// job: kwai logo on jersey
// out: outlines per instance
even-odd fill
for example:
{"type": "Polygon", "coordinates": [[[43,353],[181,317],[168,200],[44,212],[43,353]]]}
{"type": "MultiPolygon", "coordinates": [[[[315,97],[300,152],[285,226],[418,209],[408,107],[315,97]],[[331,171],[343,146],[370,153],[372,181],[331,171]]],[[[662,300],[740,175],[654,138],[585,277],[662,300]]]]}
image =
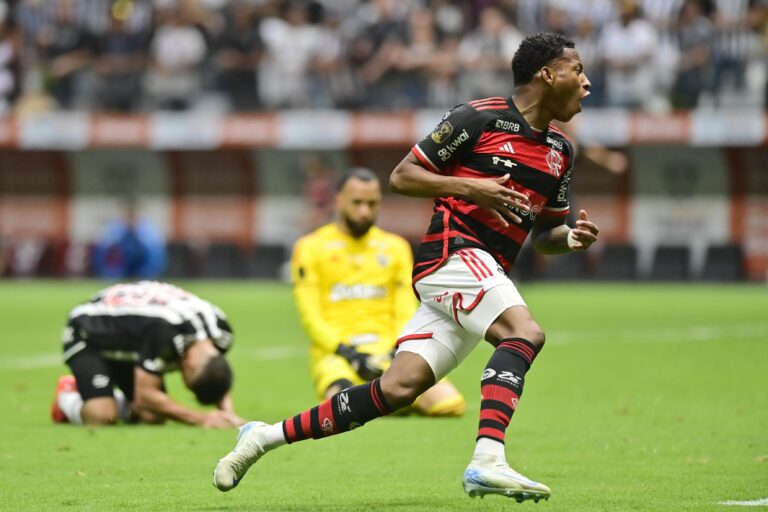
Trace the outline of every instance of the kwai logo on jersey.
{"type": "Polygon", "coordinates": [[[456,137],[445,147],[439,150],[438,153],[442,161],[446,161],[461,145],[469,139],[468,131],[464,130],[456,137]]]}
{"type": "Polygon", "coordinates": [[[560,175],[563,164],[563,159],[561,153],[555,149],[551,149],[546,158],[546,162],[548,166],[550,171],[554,176],[559,177],[560,175]]]}
{"type": "Polygon", "coordinates": [[[440,123],[430,136],[433,141],[438,144],[442,144],[453,132],[453,128],[450,122],[446,121],[440,123]]]}

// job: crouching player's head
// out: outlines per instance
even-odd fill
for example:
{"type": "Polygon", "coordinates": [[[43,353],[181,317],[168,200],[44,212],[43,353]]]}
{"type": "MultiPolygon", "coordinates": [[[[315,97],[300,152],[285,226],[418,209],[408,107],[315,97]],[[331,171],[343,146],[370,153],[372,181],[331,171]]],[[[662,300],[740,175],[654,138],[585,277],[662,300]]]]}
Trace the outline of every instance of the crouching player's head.
{"type": "Polygon", "coordinates": [[[233,381],[233,372],[228,362],[210,340],[206,340],[192,344],[182,360],[181,370],[185,384],[194,394],[199,403],[207,405],[219,404],[231,389],[233,381]]]}

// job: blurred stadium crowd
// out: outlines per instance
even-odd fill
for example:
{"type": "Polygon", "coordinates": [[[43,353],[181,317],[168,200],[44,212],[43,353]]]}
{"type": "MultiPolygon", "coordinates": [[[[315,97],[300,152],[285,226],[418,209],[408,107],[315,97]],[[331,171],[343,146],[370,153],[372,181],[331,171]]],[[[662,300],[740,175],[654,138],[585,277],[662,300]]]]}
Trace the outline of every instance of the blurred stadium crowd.
{"type": "Polygon", "coordinates": [[[225,112],[295,108],[400,109],[449,107],[469,98],[496,95],[510,88],[509,61],[524,35],[539,31],[559,31],[574,38],[594,87],[590,105],[659,111],[721,105],[760,108],[765,104],[765,80],[768,39],[768,0],[161,0],[0,0],[0,112],[25,112],[57,109],[126,112],[202,109],[225,112]]]}

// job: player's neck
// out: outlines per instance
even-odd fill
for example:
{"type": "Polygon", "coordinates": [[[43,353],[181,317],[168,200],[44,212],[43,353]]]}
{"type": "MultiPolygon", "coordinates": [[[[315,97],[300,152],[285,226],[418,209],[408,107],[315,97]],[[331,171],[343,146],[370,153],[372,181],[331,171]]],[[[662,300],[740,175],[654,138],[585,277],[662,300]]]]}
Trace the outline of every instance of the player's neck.
{"type": "Polygon", "coordinates": [[[517,88],[512,97],[514,103],[518,110],[531,128],[540,131],[546,130],[549,124],[553,119],[551,112],[543,106],[541,96],[537,91],[524,87],[517,88]]]}

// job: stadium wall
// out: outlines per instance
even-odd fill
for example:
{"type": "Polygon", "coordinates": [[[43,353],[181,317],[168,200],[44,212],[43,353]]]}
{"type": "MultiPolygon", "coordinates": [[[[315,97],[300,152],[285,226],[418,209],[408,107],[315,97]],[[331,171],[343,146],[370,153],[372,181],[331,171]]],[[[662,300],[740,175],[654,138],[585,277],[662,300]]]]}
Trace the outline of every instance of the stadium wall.
{"type": "MultiPolygon", "coordinates": [[[[352,165],[370,166],[384,179],[413,143],[433,128],[439,113],[373,114],[319,113],[315,111],[215,118],[193,114],[165,114],[117,117],[64,114],[0,121],[0,239],[6,244],[26,245],[31,254],[39,241],[68,243],[77,248],[95,241],[108,220],[122,215],[122,199],[136,200],[143,214],[154,222],[169,240],[203,245],[219,241],[290,246],[317,218],[307,161],[320,158],[328,168],[340,169],[352,165]]],[[[585,208],[602,227],[603,243],[632,242],[638,247],[640,272],[649,270],[654,249],[661,245],[684,245],[690,249],[694,274],[701,271],[707,246],[737,242],[745,251],[747,275],[754,280],[768,277],[768,185],[765,119],[761,113],[745,113],[738,124],[733,115],[696,114],[667,116],[631,115],[624,111],[587,113],[570,129],[579,144],[602,144],[627,149],[631,170],[621,175],[612,174],[587,161],[580,162],[574,185],[575,208],[585,208]]],[[[430,214],[429,202],[386,194],[380,224],[417,242],[430,214]]]]}

